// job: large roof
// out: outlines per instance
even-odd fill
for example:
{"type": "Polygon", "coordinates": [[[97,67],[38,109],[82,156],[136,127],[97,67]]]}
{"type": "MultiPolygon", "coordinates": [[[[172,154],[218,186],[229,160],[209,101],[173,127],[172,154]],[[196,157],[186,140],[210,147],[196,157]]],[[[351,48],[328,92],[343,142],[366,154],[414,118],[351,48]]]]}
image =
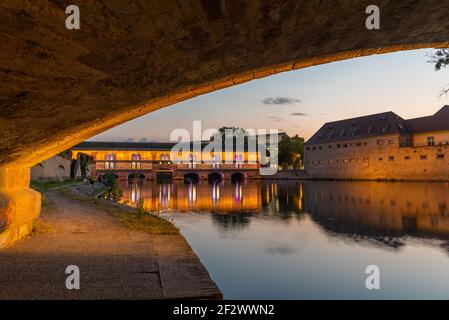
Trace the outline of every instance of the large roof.
{"type": "Polygon", "coordinates": [[[410,134],[411,131],[407,123],[404,119],[392,112],[386,112],[377,114],[359,117],[326,123],[305,143],[310,144],[315,144],[357,139],[376,136],[394,134],[410,134]]]}
{"type": "Polygon", "coordinates": [[[436,131],[442,131],[449,130],[449,106],[447,104],[443,107],[433,115],[429,116],[411,119],[407,120],[408,123],[414,133],[422,133],[436,131]]]}
{"type": "MultiPolygon", "coordinates": [[[[74,150],[134,150],[138,151],[139,150],[143,151],[148,150],[172,150],[170,149],[178,143],[172,142],[115,142],[93,141],[85,141],[71,148],[74,150]]],[[[204,145],[204,142],[201,143],[204,145]]]]}
{"type": "Polygon", "coordinates": [[[405,120],[393,112],[387,112],[325,123],[305,144],[316,144],[357,139],[394,134],[409,134],[449,130],[449,106],[446,105],[433,115],[429,116],[405,120]]]}
{"type": "MultiPolygon", "coordinates": [[[[170,151],[178,143],[174,142],[115,142],[93,141],[85,141],[71,148],[73,150],[112,150],[135,151],[152,151],[159,150],[170,151]]],[[[211,141],[201,141],[201,149],[205,148],[205,147],[211,143],[211,141]]],[[[240,144],[236,144],[232,147],[242,146],[243,150],[248,151],[248,145],[245,143],[243,146],[240,144]]],[[[190,142],[190,148],[193,149],[194,147],[194,142],[190,142]]],[[[225,151],[226,147],[223,143],[222,150],[225,151]]],[[[187,148],[189,143],[187,141],[185,144],[185,148],[187,148]]]]}

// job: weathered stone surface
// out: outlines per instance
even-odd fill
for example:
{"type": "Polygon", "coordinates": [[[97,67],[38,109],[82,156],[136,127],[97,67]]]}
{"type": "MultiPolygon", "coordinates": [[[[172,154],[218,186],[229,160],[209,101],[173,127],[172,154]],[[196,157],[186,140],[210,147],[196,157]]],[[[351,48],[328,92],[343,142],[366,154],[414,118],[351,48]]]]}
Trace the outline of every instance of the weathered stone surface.
{"type": "Polygon", "coordinates": [[[39,216],[41,206],[41,197],[40,193],[29,188],[29,182],[30,172],[29,168],[22,168],[10,167],[8,168],[0,168],[0,248],[4,247],[21,238],[30,233],[32,229],[32,221],[39,216]]]}
{"type": "Polygon", "coordinates": [[[29,167],[91,136],[121,123],[157,109],[210,91],[280,72],[363,55],[426,47],[447,46],[449,39],[449,3],[435,0],[375,1],[381,10],[381,30],[366,30],[365,25],[365,9],[372,1],[351,0],[334,2],[316,0],[188,1],[163,1],[81,0],[77,1],[81,11],[81,30],[66,30],[65,25],[65,7],[71,3],[61,0],[2,0],[0,7],[0,166],[20,165],[29,167]]]}

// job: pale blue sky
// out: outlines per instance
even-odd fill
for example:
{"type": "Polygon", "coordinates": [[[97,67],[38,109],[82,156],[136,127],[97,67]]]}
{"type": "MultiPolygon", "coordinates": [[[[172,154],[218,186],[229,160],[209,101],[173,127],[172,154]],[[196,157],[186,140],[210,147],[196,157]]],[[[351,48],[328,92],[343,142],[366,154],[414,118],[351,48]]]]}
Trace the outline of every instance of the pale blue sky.
{"type": "Polygon", "coordinates": [[[247,128],[282,129],[292,135],[297,134],[308,138],[326,122],[341,119],[387,111],[393,111],[405,118],[419,117],[432,114],[445,104],[449,104],[449,97],[439,97],[440,90],[449,84],[449,73],[445,70],[435,72],[426,55],[430,50],[412,51],[365,57],[337,62],[279,74],[221,90],[179,103],[128,122],[91,138],[95,140],[112,141],[122,141],[129,137],[137,141],[144,137],[150,140],[169,141],[170,133],[174,128],[184,128],[191,131],[193,120],[202,120],[202,129],[232,126],[247,128]],[[302,101],[283,105],[264,104],[263,99],[276,97],[288,97],[302,101]],[[302,113],[306,116],[295,116],[291,113],[302,113]]]}

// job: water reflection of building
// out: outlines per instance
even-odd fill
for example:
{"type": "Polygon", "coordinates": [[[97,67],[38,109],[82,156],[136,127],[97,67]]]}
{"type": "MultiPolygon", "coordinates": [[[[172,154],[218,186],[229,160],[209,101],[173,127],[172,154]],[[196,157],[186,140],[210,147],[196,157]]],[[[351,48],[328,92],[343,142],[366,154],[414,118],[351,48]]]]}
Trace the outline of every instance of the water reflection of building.
{"type": "Polygon", "coordinates": [[[307,214],[328,232],[341,238],[350,239],[357,241],[366,240],[391,247],[399,247],[402,243],[401,236],[411,236],[422,238],[435,238],[449,242],[449,185],[441,183],[399,183],[324,181],[252,181],[244,183],[214,183],[185,184],[178,182],[171,184],[159,184],[152,182],[135,183],[128,187],[122,186],[124,190],[123,200],[127,200],[134,204],[140,199],[144,199],[144,206],[153,211],[191,211],[220,213],[212,220],[222,226],[241,228],[248,225],[253,215],[269,215],[288,222],[290,218],[302,219],[307,214]]]}
{"type": "Polygon", "coordinates": [[[265,212],[274,213],[277,215],[285,217],[292,213],[304,213],[303,206],[303,186],[301,182],[297,181],[265,181],[262,185],[261,195],[262,193],[262,205],[265,212]]]}
{"type": "Polygon", "coordinates": [[[395,240],[388,237],[395,238],[406,235],[429,238],[449,239],[449,215],[448,211],[449,191],[449,185],[441,183],[390,183],[368,182],[309,181],[304,183],[305,210],[310,213],[314,221],[321,225],[328,231],[357,238],[357,236],[366,237],[383,242],[389,242],[395,247],[395,240]]]}
{"type": "Polygon", "coordinates": [[[246,213],[242,213],[218,214],[216,213],[212,215],[212,217],[213,221],[221,228],[227,230],[240,230],[245,228],[250,225],[251,218],[251,214],[246,213]]]}
{"type": "Polygon", "coordinates": [[[128,201],[131,205],[135,205],[140,199],[143,199],[144,207],[152,211],[189,211],[222,212],[259,212],[261,207],[260,181],[255,181],[248,183],[244,182],[230,183],[209,183],[187,184],[179,182],[175,182],[171,184],[162,184],[145,181],[146,182],[139,181],[129,184],[122,182],[121,186],[123,190],[123,201],[128,201]]]}

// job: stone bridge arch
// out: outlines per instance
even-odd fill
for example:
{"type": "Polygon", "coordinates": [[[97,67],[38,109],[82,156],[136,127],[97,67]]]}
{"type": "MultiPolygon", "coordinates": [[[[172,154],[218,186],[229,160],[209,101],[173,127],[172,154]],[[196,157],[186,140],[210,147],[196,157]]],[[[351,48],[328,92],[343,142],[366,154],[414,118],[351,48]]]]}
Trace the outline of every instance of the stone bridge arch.
{"type": "Polygon", "coordinates": [[[39,195],[29,189],[29,167],[96,134],[147,113],[196,96],[281,72],[308,67],[339,60],[403,50],[449,46],[449,3],[433,0],[376,1],[381,13],[381,30],[366,30],[366,7],[372,4],[371,0],[353,0],[334,2],[316,0],[300,1],[295,0],[207,1],[146,0],[125,2],[116,0],[100,1],[78,0],[81,13],[81,30],[69,30],[65,28],[65,7],[63,3],[47,0],[26,1],[16,0],[0,4],[0,111],[0,210],[8,213],[11,233],[3,237],[7,243],[27,233],[31,221],[39,212],[39,195]]]}

